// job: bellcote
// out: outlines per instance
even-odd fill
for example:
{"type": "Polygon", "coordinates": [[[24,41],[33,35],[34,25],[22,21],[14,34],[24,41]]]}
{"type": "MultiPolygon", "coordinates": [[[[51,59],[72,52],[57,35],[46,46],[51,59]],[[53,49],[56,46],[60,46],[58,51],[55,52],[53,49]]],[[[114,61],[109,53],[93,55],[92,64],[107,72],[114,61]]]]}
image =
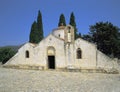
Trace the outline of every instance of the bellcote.
{"type": "Polygon", "coordinates": [[[65,42],[68,43],[73,43],[74,41],[74,28],[70,25],[69,25],[65,27],[65,31],[64,32],[65,36],[64,39],[65,37],[65,42]]]}

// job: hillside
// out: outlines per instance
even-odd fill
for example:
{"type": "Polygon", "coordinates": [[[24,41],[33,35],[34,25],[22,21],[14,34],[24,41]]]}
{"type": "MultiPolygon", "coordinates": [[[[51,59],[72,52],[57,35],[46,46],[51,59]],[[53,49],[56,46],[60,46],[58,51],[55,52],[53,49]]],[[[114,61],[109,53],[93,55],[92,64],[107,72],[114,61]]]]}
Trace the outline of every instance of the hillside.
{"type": "Polygon", "coordinates": [[[11,45],[7,45],[9,46],[4,46],[0,47],[1,48],[10,48],[14,50],[14,51],[18,51],[18,49],[23,45],[17,45],[15,46],[11,45]]]}

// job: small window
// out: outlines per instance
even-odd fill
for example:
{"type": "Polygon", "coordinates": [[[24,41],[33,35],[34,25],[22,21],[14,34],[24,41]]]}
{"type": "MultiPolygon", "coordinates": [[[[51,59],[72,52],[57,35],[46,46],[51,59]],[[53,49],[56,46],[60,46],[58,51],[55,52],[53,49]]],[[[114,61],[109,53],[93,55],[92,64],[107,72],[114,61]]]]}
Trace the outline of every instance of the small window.
{"type": "Polygon", "coordinates": [[[57,36],[60,37],[60,34],[57,36]]]}
{"type": "Polygon", "coordinates": [[[70,29],[72,28],[68,27],[68,33],[70,33],[70,29]]]}
{"type": "Polygon", "coordinates": [[[80,48],[78,48],[76,53],[77,55],[77,59],[81,59],[82,57],[82,52],[80,48]]]}
{"type": "Polygon", "coordinates": [[[27,50],[25,54],[26,54],[26,58],[29,58],[29,51],[27,50]]]}

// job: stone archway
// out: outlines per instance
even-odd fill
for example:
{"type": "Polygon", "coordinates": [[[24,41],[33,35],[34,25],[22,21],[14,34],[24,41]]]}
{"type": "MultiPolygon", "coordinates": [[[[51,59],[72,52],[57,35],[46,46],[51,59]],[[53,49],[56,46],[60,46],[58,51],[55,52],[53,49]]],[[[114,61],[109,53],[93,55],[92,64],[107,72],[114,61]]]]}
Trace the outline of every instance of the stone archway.
{"type": "Polygon", "coordinates": [[[55,69],[55,64],[56,66],[55,61],[55,48],[51,46],[49,47],[48,47],[47,51],[48,63],[48,69],[55,69]]]}

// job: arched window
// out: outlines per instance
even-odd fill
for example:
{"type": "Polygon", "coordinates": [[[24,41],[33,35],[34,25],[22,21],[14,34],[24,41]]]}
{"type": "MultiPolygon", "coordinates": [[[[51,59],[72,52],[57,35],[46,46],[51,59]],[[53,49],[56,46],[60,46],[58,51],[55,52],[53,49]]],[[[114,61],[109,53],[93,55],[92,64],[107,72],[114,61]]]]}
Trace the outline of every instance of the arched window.
{"type": "Polygon", "coordinates": [[[60,34],[57,36],[60,37],[60,34]]]}
{"type": "Polygon", "coordinates": [[[82,57],[82,52],[80,48],[78,48],[76,53],[77,55],[77,59],[81,59],[82,57]]]}
{"type": "Polygon", "coordinates": [[[25,53],[27,59],[28,57],[29,59],[29,53],[28,49],[25,53]]]}
{"type": "Polygon", "coordinates": [[[70,33],[70,29],[72,28],[68,27],[68,33],[70,33]]]}

